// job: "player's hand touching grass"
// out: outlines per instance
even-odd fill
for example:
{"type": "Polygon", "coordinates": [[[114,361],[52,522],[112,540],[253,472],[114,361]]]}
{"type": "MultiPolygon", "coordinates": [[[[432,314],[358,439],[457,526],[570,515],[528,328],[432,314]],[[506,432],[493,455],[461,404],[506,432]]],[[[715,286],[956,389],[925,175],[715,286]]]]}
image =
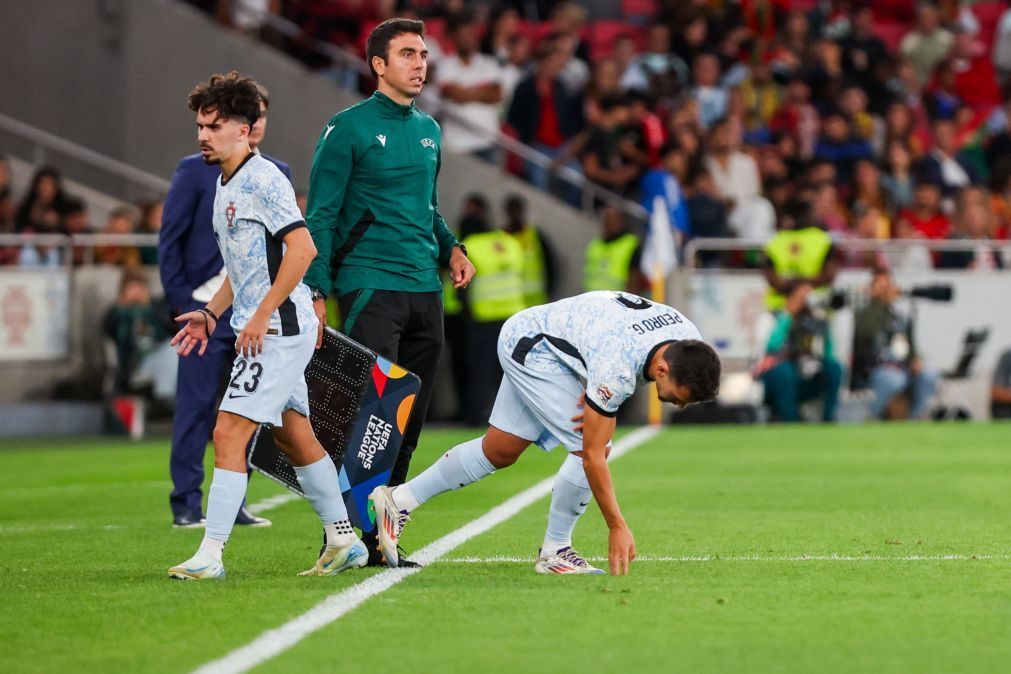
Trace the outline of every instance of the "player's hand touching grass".
{"type": "Polygon", "coordinates": [[[213,320],[208,314],[202,311],[191,311],[176,317],[175,322],[185,323],[169,343],[177,348],[177,353],[181,356],[188,356],[197,345],[199,345],[198,355],[202,356],[205,352],[210,335],[213,331],[215,326],[210,324],[213,320]]]}
{"type": "Polygon", "coordinates": [[[265,314],[261,311],[257,311],[245,326],[238,336],[235,345],[236,353],[245,357],[254,357],[263,352],[264,340],[270,325],[270,314],[265,314]]]}
{"type": "Polygon", "coordinates": [[[466,288],[473,279],[475,274],[475,268],[460,248],[461,247],[455,246],[452,251],[449,262],[450,273],[454,288],[459,289],[466,288]]]}
{"type": "Polygon", "coordinates": [[[611,575],[628,575],[629,565],[636,557],[636,552],[634,539],[630,530],[623,522],[619,527],[610,529],[609,536],[609,548],[608,557],[611,575]]]}

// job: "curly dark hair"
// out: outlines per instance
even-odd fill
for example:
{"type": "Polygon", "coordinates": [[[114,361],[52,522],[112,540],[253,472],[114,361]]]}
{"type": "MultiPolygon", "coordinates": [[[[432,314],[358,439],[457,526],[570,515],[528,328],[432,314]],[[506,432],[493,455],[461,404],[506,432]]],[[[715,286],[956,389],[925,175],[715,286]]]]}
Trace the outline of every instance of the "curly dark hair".
{"type": "Polygon", "coordinates": [[[207,113],[217,112],[220,117],[227,119],[239,118],[253,125],[259,119],[261,98],[260,87],[256,81],[235,71],[231,71],[227,75],[213,74],[208,81],[199,84],[189,93],[188,104],[191,111],[207,113]]]}
{"type": "Polygon", "coordinates": [[[662,355],[669,368],[670,378],[680,385],[689,387],[693,402],[700,402],[714,400],[719,390],[721,371],[721,361],[713,348],[705,342],[698,340],[682,340],[671,343],[662,355]]]}
{"type": "Polygon", "coordinates": [[[367,38],[366,49],[366,60],[373,77],[379,77],[372,64],[373,57],[379,56],[386,63],[389,58],[389,43],[397,36],[406,33],[414,33],[424,38],[424,22],[416,20],[403,18],[393,18],[382,22],[374,28],[367,38]]]}

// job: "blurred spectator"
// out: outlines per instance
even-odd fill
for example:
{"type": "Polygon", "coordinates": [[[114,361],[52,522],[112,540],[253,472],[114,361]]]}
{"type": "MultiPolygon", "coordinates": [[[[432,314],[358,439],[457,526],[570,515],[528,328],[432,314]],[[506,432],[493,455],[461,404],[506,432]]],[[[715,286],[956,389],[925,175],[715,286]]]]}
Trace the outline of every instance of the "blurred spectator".
{"type": "Polygon", "coordinates": [[[900,54],[914,65],[920,83],[928,82],[935,66],[948,56],[954,41],[953,35],[941,25],[941,16],[936,4],[923,0],[917,5],[915,26],[900,42],[900,54]]]}
{"type": "Polygon", "coordinates": [[[519,23],[520,15],[516,8],[505,4],[499,4],[494,7],[488,17],[486,30],[480,44],[481,53],[495,58],[502,67],[509,61],[513,43],[519,34],[519,23]]]}
{"type": "Polygon", "coordinates": [[[887,147],[885,160],[888,170],[887,174],[882,178],[882,186],[885,191],[888,208],[891,213],[896,213],[903,209],[907,208],[913,203],[915,184],[911,173],[912,161],[908,148],[902,141],[894,140],[887,147]]]}
{"type": "Polygon", "coordinates": [[[678,22],[662,21],[657,22],[668,26],[682,26],[672,41],[671,52],[685,64],[693,63],[698,55],[707,48],[708,26],[706,15],[703,11],[696,10],[687,20],[682,23],[678,22]]]}
{"type": "Polygon", "coordinates": [[[104,334],[114,343],[116,356],[115,369],[115,388],[117,393],[132,393],[141,379],[153,384],[159,397],[165,399],[174,397],[175,370],[174,365],[177,358],[167,343],[172,333],[164,302],[152,299],[147,279],[142,271],[135,269],[125,269],[121,277],[117,301],[106,313],[103,320],[104,334]]]}
{"type": "MultiPolygon", "coordinates": [[[[138,247],[131,245],[115,245],[108,244],[95,247],[95,258],[97,263],[127,267],[138,266],[141,262],[141,254],[138,247]]],[[[127,235],[136,234],[140,222],[141,214],[138,208],[131,205],[123,205],[110,212],[107,224],[101,234],[114,235],[127,235]]]]}
{"type": "Polygon", "coordinates": [[[772,71],[767,63],[756,63],[751,70],[751,77],[744,82],[740,88],[745,114],[745,138],[765,139],[770,123],[782,102],[782,92],[780,86],[774,81],[772,71]]]}
{"type": "Polygon", "coordinates": [[[647,32],[647,43],[645,51],[634,58],[623,73],[620,80],[621,88],[628,90],[634,90],[651,94],[654,98],[667,99],[676,96],[689,81],[689,74],[687,65],[679,56],[671,52],[671,39],[670,28],[663,24],[652,24],[647,32]]]}
{"type": "Polygon", "coordinates": [[[721,194],[731,211],[744,205],[761,194],[761,181],[757,165],[753,158],[740,150],[741,131],[739,122],[731,119],[720,119],[714,123],[709,132],[707,145],[708,153],[705,160],[705,168],[712,176],[721,194]]]}
{"type": "MultiPolygon", "coordinates": [[[[3,185],[0,189],[0,234],[10,234],[14,233],[14,209],[10,186],[3,185]]],[[[16,247],[12,246],[5,247],[0,245],[0,266],[17,263],[19,251],[16,247]]]]}
{"type": "MultiPolygon", "coordinates": [[[[163,200],[151,200],[140,204],[141,218],[139,233],[144,234],[159,234],[162,225],[163,205],[163,200]]],[[[140,248],[141,258],[141,265],[158,265],[158,259],[157,242],[154,246],[145,246],[140,248]]]]}
{"type": "Polygon", "coordinates": [[[520,243],[511,235],[499,229],[493,229],[488,221],[475,216],[468,216],[460,227],[474,232],[461,239],[476,270],[474,281],[461,294],[468,319],[465,334],[468,370],[472,378],[463,406],[464,421],[476,427],[488,418],[503,374],[496,353],[498,337],[505,320],[525,308],[523,288],[524,253],[520,243]]]}
{"type": "MultiPolygon", "coordinates": [[[[852,212],[854,225],[849,238],[864,241],[878,241],[887,240],[890,235],[890,223],[880,208],[872,204],[860,202],[856,204],[852,212]]],[[[867,250],[847,244],[845,259],[846,265],[853,268],[872,269],[886,268],[888,263],[885,254],[881,251],[867,250]]]]}
{"type": "Polygon", "coordinates": [[[943,196],[949,197],[962,188],[979,181],[979,177],[974,167],[959,157],[955,143],[955,129],[951,120],[939,119],[932,124],[934,147],[920,162],[918,168],[920,180],[939,185],[943,196]]]}
{"type": "Polygon", "coordinates": [[[806,81],[799,77],[794,77],[788,82],[784,104],[775,113],[769,124],[771,132],[778,134],[787,134],[793,138],[796,144],[798,157],[802,160],[808,160],[813,156],[819,129],[819,118],[816,110],[810,102],[810,88],[806,81]]]}
{"type": "MultiPolygon", "coordinates": [[[[68,197],[62,214],[60,226],[61,232],[70,236],[91,233],[91,225],[84,201],[75,197],[68,197]]],[[[72,250],[72,262],[75,267],[83,264],[87,258],[87,246],[74,246],[72,250]]]]}
{"type": "Polygon", "coordinates": [[[920,134],[914,132],[914,122],[912,113],[909,107],[903,102],[893,102],[886,107],[883,123],[879,124],[874,140],[875,154],[880,157],[885,156],[889,146],[897,142],[902,144],[910,154],[913,160],[918,159],[925,153],[926,138],[920,134]]]}
{"type": "MultiPolygon", "coordinates": [[[[705,169],[695,174],[691,187],[691,192],[686,202],[691,238],[721,238],[733,236],[727,224],[727,209],[711,174],[705,169]]],[[[718,266],[725,256],[718,251],[703,251],[698,254],[699,265],[705,267],[718,266]]]]}
{"type": "Polygon", "coordinates": [[[985,45],[978,40],[976,34],[963,29],[956,33],[950,57],[947,63],[953,75],[954,88],[959,98],[978,112],[988,111],[1001,103],[1001,99],[994,63],[987,52],[985,45]]]}
{"type": "Polygon", "coordinates": [[[726,113],[729,100],[729,93],[719,80],[721,76],[719,59],[712,53],[701,53],[694,59],[692,71],[692,78],[693,84],[692,95],[698,104],[699,112],[699,119],[703,128],[707,129],[723,117],[726,113]]]}
{"type": "Polygon", "coordinates": [[[671,225],[675,232],[675,239],[680,247],[693,235],[686,198],[682,185],[686,175],[687,166],[686,159],[676,142],[668,142],[663,145],[660,152],[662,163],[660,167],[651,169],[643,176],[641,187],[643,207],[651,214],[656,206],[656,199],[659,198],[668,215],[671,225]]]}
{"type": "Polygon", "coordinates": [[[933,119],[953,120],[957,109],[962,104],[962,100],[956,89],[956,75],[952,61],[947,60],[938,65],[933,84],[929,87],[924,95],[924,105],[929,116],[933,119]]]}
{"type": "Polygon", "coordinates": [[[617,36],[614,42],[611,58],[616,64],[619,77],[627,70],[635,58],[638,52],[638,48],[634,39],[629,33],[622,33],[617,36]]]}
{"type": "Polygon", "coordinates": [[[529,37],[522,34],[515,34],[510,41],[507,57],[502,66],[502,92],[503,96],[500,108],[504,118],[511,105],[513,93],[521,80],[530,75],[532,64],[531,58],[532,52],[532,42],[529,37]]]}
{"type": "Polygon", "coordinates": [[[568,53],[574,58],[586,63],[590,61],[590,53],[588,45],[583,41],[581,36],[587,21],[587,10],[575,2],[568,0],[554,3],[550,15],[551,34],[557,36],[563,36],[572,40],[572,45],[566,45],[568,53]]]}
{"type": "Polygon", "coordinates": [[[856,8],[853,13],[850,33],[842,42],[844,68],[849,79],[865,91],[874,87],[874,65],[888,58],[887,49],[884,43],[875,33],[874,9],[868,4],[856,8]]]}
{"type": "Polygon", "coordinates": [[[803,282],[792,288],[781,309],[766,318],[765,354],[754,372],[765,386],[765,403],[770,406],[775,420],[786,422],[800,422],[800,403],[823,397],[822,421],[835,421],[843,370],[835,356],[832,335],[824,308],[816,305],[811,295],[812,287],[809,283],[803,282]]]}
{"type": "Polygon", "coordinates": [[[868,141],[872,140],[875,134],[875,119],[868,111],[867,93],[861,88],[854,86],[848,86],[843,89],[838,107],[851,122],[854,135],[859,138],[868,141]]]}
{"type": "Polygon", "coordinates": [[[527,212],[527,203],[520,194],[510,194],[504,199],[503,208],[505,216],[504,230],[515,238],[520,245],[524,258],[522,281],[522,287],[525,307],[529,307],[547,303],[555,288],[557,263],[555,253],[545,236],[530,223],[527,212]]]}
{"type": "Polygon", "coordinates": [[[639,267],[642,253],[642,240],[629,229],[624,212],[618,207],[606,205],[600,209],[599,218],[601,227],[600,236],[592,241],[587,248],[584,269],[584,281],[583,286],[585,291],[602,290],[619,290],[640,293],[649,286],[639,267]]]}
{"type": "Polygon", "coordinates": [[[1000,17],[993,39],[992,59],[1002,86],[1006,85],[1011,79],[1011,8],[1008,8],[1000,17]]]}
{"type": "Polygon", "coordinates": [[[993,419],[1011,419],[1011,350],[1005,350],[1001,355],[995,370],[991,390],[991,415],[993,419]]]}
{"type": "Polygon", "coordinates": [[[868,141],[861,138],[853,132],[850,121],[842,111],[831,111],[824,117],[822,125],[822,133],[816,146],[814,155],[816,159],[832,162],[835,166],[840,183],[849,184],[853,177],[853,168],[857,160],[872,157],[873,151],[868,141]]]}
{"type": "Polygon", "coordinates": [[[940,374],[936,369],[925,366],[919,355],[914,338],[914,326],[910,317],[899,311],[895,305],[901,294],[889,272],[881,270],[874,274],[870,289],[871,302],[855,312],[852,388],[870,388],[874,395],[869,406],[871,416],[878,419],[885,418],[886,412],[897,396],[908,393],[909,405],[904,416],[911,419],[921,419],[925,416],[928,401],[936,390],[940,374]]]}
{"type": "Polygon", "coordinates": [[[813,215],[822,229],[834,236],[839,237],[845,236],[849,229],[849,212],[839,194],[839,190],[834,182],[828,181],[819,181],[812,188],[813,193],[811,202],[813,215]]]}
{"type": "Polygon", "coordinates": [[[224,25],[231,26],[247,35],[259,37],[267,23],[270,14],[278,15],[281,10],[281,0],[217,0],[217,20],[224,25]]]}
{"type": "Polygon", "coordinates": [[[913,203],[910,207],[899,212],[898,219],[907,221],[921,237],[935,240],[947,238],[950,233],[950,222],[940,209],[940,189],[936,184],[923,180],[916,184],[913,203]]]}
{"type": "Polygon", "coordinates": [[[989,195],[982,188],[969,188],[962,191],[959,195],[953,221],[953,230],[948,239],[967,242],[966,250],[953,251],[947,250],[941,253],[937,267],[951,269],[992,270],[1004,268],[1004,262],[998,250],[990,243],[995,222],[989,195]]]}
{"type": "Polygon", "coordinates": [[[625,158],[638,166],[641,176],[646,170],[660,165],[661,159],[660,151],[666,139],[663,121],[652,111],[651,100],[647,94],[639,91],[631,91],[626,96],[629,108],[629,120],[624,129],[623,142],[620,148],[625,158]]]}
{"type": "Polygon", "coordinates": [[[445,103],[444,109],[447,114],[442,121],[444,145],[451,151],[469,153],[493,164],[499,162],[499,153],[496,141],[500,120],[499,105],[503,98],[503,72],[496,59],[478,51],[477,25],[472,15],[466,13],[451,17],[448,26],[448,33],[456,48],[456,54],[444,57],[438,64],[437,81],[445,103]]]}
{"type": "Polygon", "coordinates": [[[22,201],[15,216],[15,229],[19,232],[54,233],[58,231],[59,213],[65,207],[66,195],[63,190],[61,176],[55,168],[44,166],[36,171],[33,177],[27,194],[22,201]]]}
{"type": "Polygon", "coordinates": [[[845,74],[842,63],[842,53],[838,44],[830,39],[822,38],[815,42],[813,50],[813,66],[806,70],[805,74],[811,87],[815,104],[822,115],[837,105],[845,80],[845,74]]]}
{"type": "MultiPolygon", "coordinates": [[[[558,79],[558,75],[568,56],[556,47],[552,41],[546,40],[538,48],[536,73],[520,82],[514,92],[508,115],[509,122],[517,133],[521,141],[554,160],[561,157],[569,141],[583,129],[584,122],[582,97],[569,91],[558,79]]],[[[541,190],[547,190],[549,183],[549,172],[546,168],[528,160],[525,164],[526,178],[541,190]]]]}
{"type": "Polygon", "coordinates": [[[583,172],[588,180],[620,194],[627,194],[631,185],[638,178],[640,171],[639,167],[625,159],[621,149],[624,127],[629,122],[629,108],[626,100],[619,96],[609,96],[600,102],[601,115],[597,123],[590,127],[588,138],[582,148],[580,156],[583,172]]]}
{"type": "Polygon", "coordinates": [[[765,247],[764,275],[769,285],[766,298],[766,308],[772,311],[780,311],[786,307],[787,297],[800,285],[810,285],[819,297],[825,297],[829,286],[833,283],[839,267],[838,255],[830,235],[819,227],[810,204],[799,200],[789,206],[780,223],[781,228],[765,247]]]}
{"type": "Polygon", "coordinates": [[[599,120],[600,112],[600,101],[607,97],[621,94],[622,90],[619,84],[620,71],[617,62],[613,59],[604,58],[597,61],[594,65],[591,80],[584,93],[586,101],[586,118],[589,123],[595,123],[599,120]]]}

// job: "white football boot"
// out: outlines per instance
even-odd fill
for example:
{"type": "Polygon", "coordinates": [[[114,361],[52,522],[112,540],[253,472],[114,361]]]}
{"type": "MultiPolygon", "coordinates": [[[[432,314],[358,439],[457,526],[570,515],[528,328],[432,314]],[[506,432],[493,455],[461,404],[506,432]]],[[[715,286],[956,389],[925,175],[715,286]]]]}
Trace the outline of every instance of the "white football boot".
{"type": "Polygon", "coordinates": [[[193,557],[179,565],[171,567],[168,571],[168,577],[183,580],[210,580],[223,579],[226,575],[222,561],[214,559],[208,555],[202,555],[199,551],[193,557]]]}
{"type": "Polygon", "coordinates": [[[342,547],[326,547],[322,554],[313,567],[299,574],[301,576],[325,576],[336,575],[350,568],[360,568],[366,566],[368,559],[368,552],[364,544],[359,538],[350,544],[342,547]]]}
{"type": "Polygon", "coordinates": [[[401,511],[397,509],[392,496],[392,489],[384,486],[379,486],[372,491],[369,497],[374,513],[378,534],[378,545],[389,567],[397,567],[399,563],[398,541],[404,526],[410,519],[406,511],[401,511]]]}
{"type": "Polygon", "coordinates": [[[565,547],[552,554],[544,555],[539,552],[539,556],[535,563],[535,571],[539,574],[605,574],[604,570],[592,566],[571,547],[565,547]]]}

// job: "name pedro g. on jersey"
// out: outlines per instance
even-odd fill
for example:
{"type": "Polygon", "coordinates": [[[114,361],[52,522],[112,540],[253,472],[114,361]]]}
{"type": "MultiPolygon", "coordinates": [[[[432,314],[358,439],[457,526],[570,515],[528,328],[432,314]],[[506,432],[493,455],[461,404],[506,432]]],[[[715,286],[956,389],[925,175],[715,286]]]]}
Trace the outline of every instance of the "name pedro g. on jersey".
{"type": "Polygon", "coordinates": [[[502,345],[506,354],[522,366],[542,372],[573,372],[585,382],[587,403],[602,414],[613,416],[623,402],[633,394],[638,386],[646,382],[645,370],[657,349],[667,342],[701,338],[697,327],[673,307],[653,302],[629,293],[610,291],[596,291],[525,310],[509,319],[502,330],[502,345]]]}
{"type": "MultiPolygon", "coordinates": [[[[305,226],[291,184],[274,164],[258,155],[252,154],[239,167],[228,181],[219,180],[214,203],[213,228],[234,294],[231,326],[238,334],[251,319],[276,278],[285,248],[284,237],[294,229],[305,226]]],[[[310,292],[302,282],[271,316],[270,328],[282,336],[296,335],[316,329],[317,321],[313,313],[310,292]]]]}

